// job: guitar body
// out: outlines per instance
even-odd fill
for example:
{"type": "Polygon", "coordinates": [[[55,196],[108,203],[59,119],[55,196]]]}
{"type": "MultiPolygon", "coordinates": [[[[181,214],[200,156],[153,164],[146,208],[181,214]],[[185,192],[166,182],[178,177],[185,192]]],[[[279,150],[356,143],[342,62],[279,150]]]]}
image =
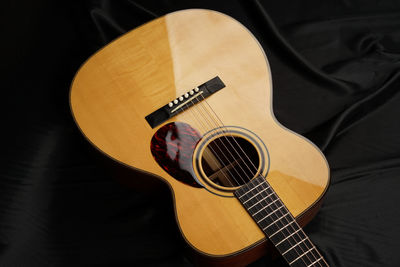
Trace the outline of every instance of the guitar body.
{"type": "Polygon", "coordinates": [[[213,183],[212,173],[218,166],[205,166],[205,147],[218,137],[248,146],[256,160],[255,172],[264,176],[294,217],[303,225],[314,215],[329,184],[329,169],[323,155],[311,142],[283,127],[276,120],[272,111],[272,86],[269,65],[261,46],[254,37],[243,25],[226,15],[210,10],[193,9],[175,12],[150,22],[122,36],[99,51],[84,63],[76,75],[71,88],[70,101],[72,112],[78,126],[89,141],[108,157],[133,169],[158,178],[167,183],[173,196],[177,223],[184,238],[197,254],[211,263],[225,263],[231,265],[241,265],[249,263],[265,253],[266,241],[265,235],[233,194],[233,189],[238,188],[242,182],[229,186],[223,180],[213,183]],[[192,89],[218,76],[225,86],[209,96],[205,100],[190,107],[181,106],[181,110],[157,125],[152,124],[145,118],[165,105],[180,106],[172,101],[180,97],[190,99],[192,89]]]}

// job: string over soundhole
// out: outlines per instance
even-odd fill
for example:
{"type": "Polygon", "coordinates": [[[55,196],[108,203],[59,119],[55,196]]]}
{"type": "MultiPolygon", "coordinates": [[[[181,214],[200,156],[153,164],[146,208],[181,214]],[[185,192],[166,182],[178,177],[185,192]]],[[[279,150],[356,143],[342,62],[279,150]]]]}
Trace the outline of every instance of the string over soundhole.
{"type": "Polygon", "coordinates": [[[237,126],[224,126],[215,128],[204,134],[196,146],[193,157],[193,169],[201,184],[209,191],[215,194],[228,197],[234,197],[233,192],[256,177],[260,176],[266,177],[269,171],[270,161],[268,149],[262,140],[253,132],[247,129],[237,126]]]}
{"type": "Polygon", "coordinates": [[[212,140],[205,148],[202,154],[201,161],[201,167],[208,181],[215,185],[230,188],[235,188],[247,183],[257,175],[260,167],[260,159],[257,150],[253,144],[247,140],[241,137],[228,135],[223,135],[212,140]]]}

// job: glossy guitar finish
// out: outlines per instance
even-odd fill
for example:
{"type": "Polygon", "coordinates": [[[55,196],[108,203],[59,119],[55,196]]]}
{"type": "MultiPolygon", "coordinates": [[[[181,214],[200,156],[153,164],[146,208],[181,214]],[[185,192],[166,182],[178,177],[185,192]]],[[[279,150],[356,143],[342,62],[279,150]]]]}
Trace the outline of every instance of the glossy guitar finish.
{"type": "Polygon", "coordinates": [[[158,177],[168,184],[173,195],[177,222],[186,241],[199,254],[215,262],[222,262],[227,258],[230,264],[244,265],[262,255],[266,239],[264,234],[230,191],[224,197],[201,186],[191,186],[187,179],[177,179],[175,174],[166,171],[168,164],[163,166],[161,157],[162,149],[155,147],[153,138],[157,138],[157,131],[169,123],[185,123],[203,135],[214,127],[205,127],[201,120],[200,108],[193,107],[171,118],[153,129],[146,121],[145,117],[191,89],[219,75],[226,87],[207,98],[207,102],[225,125],[238,126],[255,135],[266,148],[270,159],[267,180],[296,219],[308,217],[303,224],[313,216],[329,184],[329,170],[324,156],[311,142],[283,127],[276,120],[272,112],[272,89],[270,72],[267,60],[259,43],[245,27],[230,17],[214,11],[194,9],[175,12],[148,23],[122,36],[92,56],[79,70],[72,84],[70,98],[71,109],[77,124],[83,133],[94,146],[114,160],[158,177]]]}

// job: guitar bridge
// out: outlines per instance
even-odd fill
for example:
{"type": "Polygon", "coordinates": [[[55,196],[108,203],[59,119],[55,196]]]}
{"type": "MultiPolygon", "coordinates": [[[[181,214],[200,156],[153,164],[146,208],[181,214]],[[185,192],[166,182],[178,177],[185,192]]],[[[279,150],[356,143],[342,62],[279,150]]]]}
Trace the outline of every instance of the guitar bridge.
{"type": "Polygon", "coordinates": [[[217,75],[216,77],[208,81],[189,91],[148,115],[145,118],[151,127],[154,128],[172,117],[180,113],[218,91],[225,87],[225,85],[217,75]]]}

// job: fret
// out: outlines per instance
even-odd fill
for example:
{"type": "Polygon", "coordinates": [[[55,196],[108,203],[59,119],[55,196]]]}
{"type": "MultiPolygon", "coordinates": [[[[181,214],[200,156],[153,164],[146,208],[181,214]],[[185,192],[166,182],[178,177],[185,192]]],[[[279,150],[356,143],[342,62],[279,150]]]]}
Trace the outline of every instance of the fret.
{"type": "MultiPolygon", "coordinates": [[[[306,237],[306,235],[302,232],[300,227],[296,227],[296,228],[287,229],[284,231],[277,233],[274,237],[270,237],[270,239],[278,249],[281,253],[282,251],[282,247],[286,249],[292,246],[295,246],[298,242],[306,237]]],[[[299,249],[300,248],[304,247],[301,245],[299,245],[299,249]]]]}
{"type": "Polygon", "coordinates": [[[252,186],[254,186],[263,182],[264,178],[260,176],[256,177],[258,178],[255,178],[246,184],[242,186],[243,187],[239,188],[240,189],[236,191],[238,191],[242,188],[244,192],[245,193],[246,193],[245,190],[247,190],[252,186]]]}
{"type": "Polygon", "coordinates": [[[295,245],[293,246],[292,246],[284,252],[280,254],[284,255],[293,249],[298,246],[302,243],[307,240],[307,237],[303,239],[295,245]]]}
{"type": "Polygon", "coordinates": [[[300,255],[296,258],[290,262],[289,261],[289,265],[293,265],[292,264],[300,259],[305,255],[310,252],[314,249],[316,248],[313,247],[311,248],[302,254],[300,255]]]}
{"type": "Polygon", "coordinates": [[[277,243],[276,242],[275,246],[279,246],[281,243],[285,241],[289,238],[301,230],[299,229],[297,230],[289,235],[289,236],[286,237],[277,243]]]}
{"type": "Polygon", "coordinates": [[[311,249],[309,248],[307,248],[303,250],[299,249],[292,250],[291,252],[285,255],[284,256],[285,260],[292,266],[299,266],[303,267],[307,266],[313,262],[316,258],[314,257],[310,254],[305,253],[305,252],[312,253],[307,251],[311,249]],[[299,256],[304,255],[301,257],[299,256]]]}
{"type": "Polygon", "coordinates": [[[313,266],[315,264],[319,262],[319,261],[323,259],[321,256],[320,258],[319,258],[313,262],[309,265],[306,266],[308,267],[313,266]]]}
{"type": "Polygon", "coordinates": [[[266,206],[264,207],[263,207],[255,213],[252,215],[254,216],[258,214],[260,212],[271,206],[272,204],[279,200],[278,198],[276,199],[272,202],[266,206]]]}
{"type": "Polygon", "coordinates": [[[259,186],[263,184],[258,184],[258,185],[254,187],[248,191],[243,194],[244,195],[239,196],[239,198],[241,198],[245,196],[249,193],[251,192],[259,186]]]}
{"type": "MultiPolygon", "coordinates": [[[[250,209],[256,205],[257,204],[269,197],[274,194],[273,192],[269,194],[263,198],[252,205],[253,206],[248,207],[248,209],[250,209]]],[[[261,193],[264,191],[262,191],[258,193],[248,200],[244,202],[243,201],[243,205],[246,205],[246,202],[253,198],[254,197],[255,197],[261,193]]],[[[267,189],[266,187],[264,190],[267,189]]]]}
{"type": "Polygon", "coordinates": [[[263,195],[263,199],[257,200],[259,199],[255,200],[251,201],[251,202],[244,205],[246,209],[250,211],[251,208],[258,207],[262,207],[263,204],[267,204],[271,202],[270,201],[276,200],[277,198],[276,194],[273,191],[272,193],[267,195],[263,195]],[[264,199],[264,202],[262,203],[256,203],[263,201],[264,199]],[[256,204],[261,204],[257,206],[256,205],[256,204]]]}
{"type": "Polygon", "coordinates": [[[256,222],[258,223],[263,220],[269,217],[273,214],[278,211],[283,207],[285,207],[283,205],[281,206],[277,209],[275,210],[271,213],[266,215],[266,216],[256,222]]]}
{"type": "Polygon", "coordinates": [[[279,197],[263,176],[259,176],[237,190],[234,193],[237,198],[269,239],[275,246],[288,263],[293,266],[312,266],[317,263],[319,267],[324,262],[323,266],[328,266],[325,261],[321,262],[322,257],[298,224],[279,197]]]}
{"type": "Polygon", "coordinates": [[[254,195],[254,199],[253,196],[251,200],[250,198],[249,201],[245,203],[242,204],[247,208],[251,205],[255,203],[258,199],[257,196],[259,196],[263,199],[267,199],[265,198],[269,197],[275,193],[269,188],[265,188],[265,190],[261,192],[254,195]]]}
{"type": "MultiPolygon", "coordinates": [[[[269,189],[269,187],[265,188],[256,194],[251,197],[245,201],[243,202],[243,206],[244,205],[249,201],[260,194],[262,194],[264,191],[269,189]]],[[[271,194],[273,194],[272,192],[271,194]]]]}
{"type": "Polygon", "coordinates": [[[283,256],[287,262],[291,264],[291,266],[299,266],[304,267],[309,265],[319,257],[315,257],[312,253],[314,250],[314,248],[309,248],[301,249],[297,248],[288,253],[284,255],[283,256]]]}
{"type": "Polygon", "coordinates": [[[239,200],[246,194],[245,187],[249,187],[246,185],[244,185],[234,192],[234,193],[239,200]]]}
{"type": "Polygon", "coordinates": [[[261,230],[265,231],[263,230],[265,230],[276,223],[280,220],[287,216],[288,215],[290,214],[288,213],[284,215],[285,216],[280,217],[274,221],[272,222],[261,230]]]}
{"type": "MultiPolygon", "coordinates": [[[[276,243],[278,242],[287,236],[291,233],[299,229],[301,229],[295,221],[296,220],[282,220],[275,224],[270,226],[269,228],[264,231],[269,236],[270,240],[276,243]]],[[[295,242],[299,241],[299,240],[304,237],[302,233],[300,233],[294,237],[292,238],[295,242]],[[296,237],[300,237],[300,239],[299,239],[296,237]]]]}
{"type": "Polygon", "coordinates": [[[281,254],[285,257],[290,259],[292,254],[298,254],[299,251],[303,251],[307,250],[312,247],[313,247],[313,245],[306,235],[303,235],[299,236],[295,235],[283,242],[278,246],[276,246],[276,247],[281,254]],[[282,254],[286,251],[285,255],[282,254]]]}
{"type": "Polygon", "coordinates": [[[282,243],[286,243],[287,245],[288,250],[284,251],[279,250],[287,262],[292,264],[295,262],[294,266],[308,266],[317,259],[321,257],[317,252],[316,248],[314,247],[307,237],[306,237],[301,240],[297,242],[291,244],[288,240],[282,243]],[[308,244],[310,245],[305,245],[308,244]],[[303,257],[298,257],[301,256],[303,257]]]}
{"type": "Polygon", "coordinates": [[[292,221],[290,222],[286,225],[281,228],[277,231],[273,233],[273,234],[268,237],[271,238],[282,231],[287,227],[296,221],[292,221]]]}

